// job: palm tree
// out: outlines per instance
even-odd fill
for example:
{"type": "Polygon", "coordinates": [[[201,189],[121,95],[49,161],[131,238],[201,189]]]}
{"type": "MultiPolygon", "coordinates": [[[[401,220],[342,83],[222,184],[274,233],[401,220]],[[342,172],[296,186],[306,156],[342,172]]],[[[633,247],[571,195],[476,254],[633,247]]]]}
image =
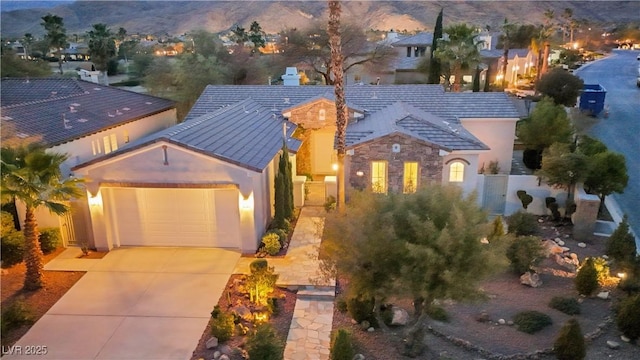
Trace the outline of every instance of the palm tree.
{"type": "Polygon", "coordinates": [[[49,48],[53,47],[58,58],[58,61],[60,74],[63,74],[61,49],[66,46],[67,38],[66,34],[66,30],[64,26],[63,18],[56,15],[48,14],[40,19],[44,20],[41,24],[44,28],[46,32],[45,36],[45,40],[48,42],[49,48]]]}
{"type": "Polygon", "coordinates": [[[337,180],[338,186],[337,193],[338,197],[337,202],[337,208],[340,210],[344,209],[346,201],[345,194],[345,183],[344,160],[346,149],[347,110],[345,98],[343,62],[341,40],[340,23],[341,9],[341,5],[340,1],[329,1],[329,11],[328,34],[330,39],[331,59],[331,66],[334,77],[334,87],[336,111],[336,130],[337,134],[336,139],[337,159],[338,165],[337,180]]]}
{"type": "Polygon", "coordinates": [[[108,66],[109,60],[116,55],[115,36],[105,24],[93,24],[93,30],[87,32],[89,39],[89,54],[93,63],[95,64],[97,70],[106,73],[108,66]]]}
{"type": "Polygon", "coordinates": [[[45,207],[55,214],[60,215],[67,213],[70,209],[67,200],[80,197],[84,194],[79,186],[80,180],[75,178],[63,179],[60,170],[60,166],[69,156],[57,153],[46,153],[43,147],[32,146],[28,148],[1,148],[1,165],[2,175],[0,179],[2,199],[3,203],[15,200],[21,200],[26,206],[24,227],[26,272],[24,283],[24,290],[36,290],[42,286],[43,255],[38,242],[39,233],[35,212],[38,207],[45,207]]]}
{"type": "Polygon", "coordinates": [[[480,43],[477,39],[477,34],[473,28],[469,27],[465,24],[458,24],[449,26],[444,30],[448,37],[439,41],[439,46],[434,55],[442,61],[448,63],[455,78],[453,89],[454,92],[459,92],[462,84],[462,70],[468,69],[473,65],[479,63],[480,59],[480,55],[478,47],[480,43]]]}
{"type": "Polygon", "coordinates": [[[502,89],[506,88],[506,84],[507,78],[506,74],[507,70],[509,54],[512,39],[515,35],[516,31],[516,24],[508,22],[507,18],[505,18],[502,28],[503,32],[502,36],[503,40],[503,51],[502,74],[503,75],[502,82],[502,89]]]}

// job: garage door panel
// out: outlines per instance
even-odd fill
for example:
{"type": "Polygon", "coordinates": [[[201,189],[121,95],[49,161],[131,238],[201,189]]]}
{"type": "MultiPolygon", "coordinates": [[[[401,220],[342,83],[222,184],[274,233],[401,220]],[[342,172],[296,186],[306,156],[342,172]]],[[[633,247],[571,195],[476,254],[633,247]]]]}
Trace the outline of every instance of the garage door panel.
{"type": "Polygon", "coordinates": [[[238,248],[240,244],[240,229],[238,205],[238,191],[234,189],[161,189],[133,188],[112,188],[112,217],[116,219],[118,240],[121,245],[150,246],[185,246],[238,248]]]}

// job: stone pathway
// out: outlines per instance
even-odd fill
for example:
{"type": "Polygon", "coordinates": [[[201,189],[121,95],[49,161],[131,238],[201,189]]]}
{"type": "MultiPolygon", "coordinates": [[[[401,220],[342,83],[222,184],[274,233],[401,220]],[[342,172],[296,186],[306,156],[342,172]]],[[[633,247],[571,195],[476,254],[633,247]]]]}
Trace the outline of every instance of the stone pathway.
{"type": "MultiPolygon", "coordinates": [[[[329,359],[330,340],[333,316],[333,305],[335,294],[335,279],[322,279],[319,269],[318,254],[324,222],[325,209],[321,207],[304,207],[301,212],[288,249],[287,254],[284,258],[274,258],[268,259],[269,265],[275,267],[275,272],[279,274],[278,286],[298,290],[298,296],[286,345],[284,356],[284,360],[324,360],[329,359]]],[[[237,263],[234,273],[245,274],[249,272],[249,265],[255,258],[242,257],[237,263]]]]}

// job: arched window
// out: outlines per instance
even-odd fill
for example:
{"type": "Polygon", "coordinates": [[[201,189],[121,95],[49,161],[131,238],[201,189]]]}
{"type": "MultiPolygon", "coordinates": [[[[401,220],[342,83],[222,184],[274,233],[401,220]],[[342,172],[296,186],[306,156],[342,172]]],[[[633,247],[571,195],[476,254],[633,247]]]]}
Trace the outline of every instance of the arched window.
{"type": "Polygon", "coordinates": [[[326,113],[325,109],[320,109],[319,112],[319,121],[325,121],[326,119],[326,113]]]}
{"type": "Polygon", "coordinates": [[[450,164],[449,181],[450,182],[463,182],[464,178],[464,165],[465,164],[460,161],[455,161],[450,164]]]}

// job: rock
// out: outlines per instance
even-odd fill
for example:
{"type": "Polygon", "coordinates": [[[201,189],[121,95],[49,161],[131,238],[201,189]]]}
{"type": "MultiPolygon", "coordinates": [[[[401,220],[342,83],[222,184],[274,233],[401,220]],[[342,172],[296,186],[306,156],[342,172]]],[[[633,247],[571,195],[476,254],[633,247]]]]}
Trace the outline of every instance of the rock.
{"type": "Polygon", "coordinates": [[[507,323],[508,326],[513,326],[514,324],[515,323],[511,320],[507,321],[507,323]]]}
{"type": "Polygon", "coordinates": [[[231,354],[232,350],[230,346],[226,345],[223,345],[219,347],[220,352],[224,355],[228,355],[231,354]]]}
{"type": "Polygon", "coordinates": [[[545,221],[542,219],[538,219],[538,223],[542,223],[545,221]]]}
{"type": "Polygon", "coordinates": [[[602,255],[601,257],[606,260],[610,259],[609,258],[609,256],[607,255],[602,255]]]}
{"type": "Polygon", "coordinates": [[[481,322],[488,322],[490,321],[490,317],[488,313],[486,311],[482,311],[481,313],[476,316],[476,321],[481,322]]]}
{"type": "Polygon", "coordinates": [[[213,357],[214,360],[219,360],[220,356],[221,358],[222,353],[219,351],[215,351],[213,357]]]}
{"type": "Polygon", "coordinates": [[[374,327],[370,327],[366,330],[369,332],[374,332],[375,331],[374,327]]]}
{"type": "Polygon", "coordinates": [[[371,326],[369,321],[365,320],[360,323],[360,325],[361,329],[366,330],[371,326]]]}
{"type": "Polygon", "coordinates": [[[357,321],[354,319],[352,319],[350,320],[353,325],[357,324],[357,321]]]}
{"type": "Polygon", "coordinates": [[[565,242],[558,237],[557,237],[553,240],[555,241],[557,245],[562,246],[566,245],[565,244],[565,242]]]}
{"type": "Polygon", "coordinates": [[[390,325],[398,325],[403,326],[407,324],[409,320],[409,316],[408,312],[404,309],[393,305],[392,310],[392,319],[390,325]]]}
{"type": "Polygon", "coordinates": [[[353,357],[353,360],[365,360],[365,356],[362,354],[359,353],[357,354],[353,357]]]}
{"type": "Polygon", "coordinates": [[[219,343],[217,338],[216,337],[212,337],[206,341],[206,345],[205,343],[207,349],[212,349],[217,347],[219,343]]]}
{"type": "Polygon", "coordinates": [[[254,319],[254,317],[250,309],[243,305],[239,305],[241,306],[235,306],[233,310],[236,314],[236,315],[240,317],[244,320],[250,322],[254,319]]]}
{"type": "Polygon", "coordinates": [[[527,272],[521,276],[520,279],[520,283],[531,287],[536,288],[542,285],[542,281],[540,279],[538,274],[533,272],[527,272]]]}
{"type": "Polygon", "coordinates": [[[507,324],[506,323],[505,319],[502,319],[502,318],[498,320],[498,324],[503,325],[507,324]]]}
{"type": "Polygon", "coordinates": [[[564,237],[564,238],[568,238],[571,236],[569,234],[565,234],[564,237]]]}
{"type": "Polygon", "coordinates": [[[609,295],[610,295],[609,291],[604,291],[597,294],[598,299],[599,298],[605,300],[609,299],[609,295]]]}
{"type": "Polygon", "coordinates": [[[570,248],[566,247],[561,247],[564,252],[569,252],[570,250],[570,248]]]}
{"type": "Polygon", "coordinates": [[[570,253],[569,257],[574,261],[575,261],[576,264],[579,264],[578,255],[575,253],[570,253]]]}
{"type": "Polygon", "coordinates": [[[626,337],[625,335],[621,335],[620,337],[623,342],[629,343],[631,341],[630,338],[626,337]]]}
{"type": "Polygon", "coordinates": [[[612,349],[618,349],[620,348],[620,344],[618,342],[609,340],[606,343],[609,348],[612,349]]]}
{"type": "Polygon", "coordinates": [[[229,356],[225,354],[224,354],[220,356],[219,360],[230,360],[229,356]]]}
{"type": "Polygon", "coordinates": [[[576,254],[575,258],[573,253],[569,257],[565,257],[558,255],[556,255],[555,260],[557,264],[563,267],[572,272],[576,271],[579,265],[579,262],[576,254]]]}
{"type": "Polygon", "coordinates": [[[580,242],[576,245],[581,248],[586,248],[586,244],[584,242],[580,242]]]}
{"type": "Polygon", "coordinates": [[[489,242],[487,238],[485,237],[484,236],[481,240],[481,243],[484,244],[489,244],[489,242]]]}

